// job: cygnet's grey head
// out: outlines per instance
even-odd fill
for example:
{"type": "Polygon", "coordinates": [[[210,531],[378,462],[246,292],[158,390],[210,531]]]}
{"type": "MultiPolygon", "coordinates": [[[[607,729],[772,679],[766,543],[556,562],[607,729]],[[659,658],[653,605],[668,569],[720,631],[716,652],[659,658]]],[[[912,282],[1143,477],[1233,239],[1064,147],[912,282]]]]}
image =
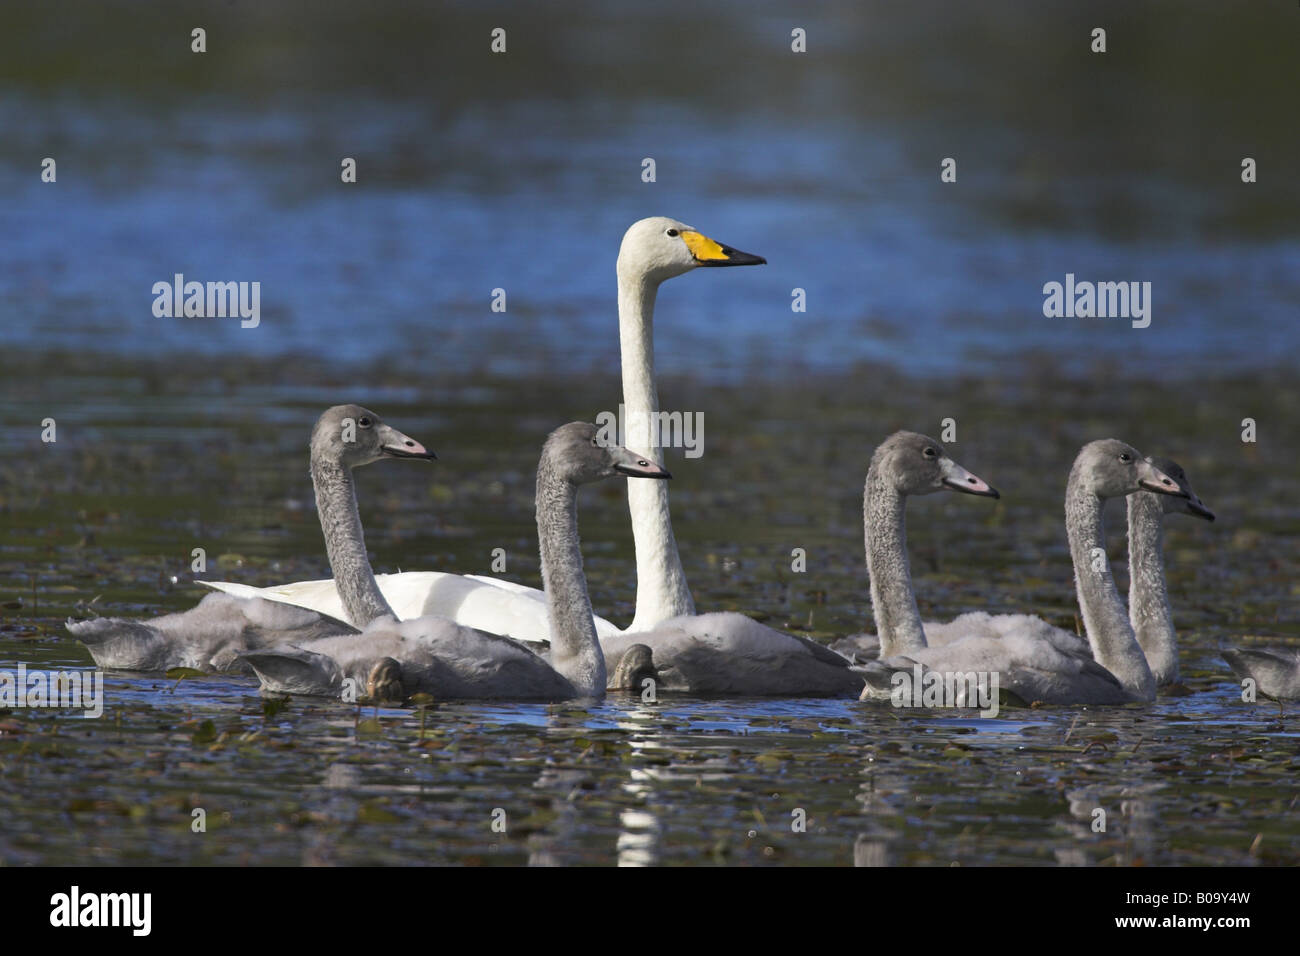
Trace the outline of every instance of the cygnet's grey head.
{"type": "Polygon", "coordinates": [[[1171,459],[1155,456],[1148,456],[1147,460],[1155,467],[1175,481],[1186,494],[1186,498],[1167,495],[1160,498],[1164,514],[1183,513],[1213,522],[1216,515],[1207,507],[1193,490],[1185,471],[1180,465],[1171,459]]]}
{"type": "Polygon", "coordinates": [[[400,662],[390,657],[384,657],[375,663],[367,676],[366,696],[377,702],[388,701],[405,701],[406,695],[402,680],[402,668],[400,662]]]}
{"type": "Polygon", "coordinates": [[[924,435],[912,432],[900,431],[890,436],[877,448],[872,458],[871,469],[904,495],[924,495],[947,490],[995,498],[1001,497],[995,489],[951,459],[942,444],[924,435]]]}
{"type": "Polygon", "coordinates": [[[355,404],[333,406],[322,414],[314,427],[311,440],[312,460],[320,460],[352,468],[387,458],[436,459],[436,455],[418,442],[388,425],[374,412],[355,404]]]}
{"type": "Polygon", "coordinates": [[[638,643],[628,646],[620,658],[618,663],[607,685],[612,689],[642,691],[644,679],[658,680],[658,674],[653,661],[653,650],[647,645],[638,643]]]}
{"type": "Polygon", "coordinates": [[[1076,459],[1071,472],[1072,480],[1078,481],[1085,490],[1101,498],[1123,497],[1140,490],[1146,490],[1166,495],[1188,497],[1175,480],[1155,466],[1130,445],[1115,439],[1105,439],[1091,442],[1083,446],[1076,459]]]}
{"type": "Polygon", "coordinates": [[[650,217],[634,223],[623,236],[617,263],[618,274],[629,279],[643,276],[655,284],[700,267],[736,266],[765,264],[766,260],[760,256],[745,253],[715,241],[688,225],[666,217],[650,217]]]}
{"type": "Polygon", "coordinates": [[[602,430],[594,424],[582,422],[572,422],[557,429],[549,436],[543,448],[542,459],[552,472],[571,484],[578,485],[618,476],[669,479],[672,475],[651,459],[633,452],[619,445],[605,442],[602,430]]]}

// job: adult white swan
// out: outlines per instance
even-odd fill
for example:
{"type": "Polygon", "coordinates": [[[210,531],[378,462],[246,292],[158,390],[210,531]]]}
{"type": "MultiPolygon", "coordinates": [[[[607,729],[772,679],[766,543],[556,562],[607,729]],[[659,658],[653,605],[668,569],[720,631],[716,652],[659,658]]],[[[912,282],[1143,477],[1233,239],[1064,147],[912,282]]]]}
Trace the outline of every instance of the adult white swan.
{"type": "MultiPolygon", "coordinates": [[[[657,291],[662,282],[700,267],[718,267],[763,264],[766,260],[719,243],[686,224],[664,217],[652,217],[635,222],[624,235],[616,264],[623,393],[623,443],[658,458],[658,398],[654,380],[653,319],[657,291]]],[[[407,572],[377,576],[378,587],[401,620],[431,613],[444,615],[464,624],[527,641],[545,641],[548,627],[543,591],[496,578],[443,572],[407,572]]],[[[637,565],[636,613],[627,633],[648,629],[672,617],[695,612],[674,539],[666,487],[660,482],[633,482],[628,489],[637,565]]],[[[260,597],[316,610],[335,617],[345,614],[334,580],[318,580],[261,588],[225,582],[202,582],[209,586],[240,597],[260,597]]],[[[622,632],[615,624],[597,616],[596,629],[602,639],[622,632]]]]}
{"type": "MultiPolygon", "coordinates": [[[[65,622],[70,633],[87,646],[98,667],[149,671],[181,666],[202,670],[248,670],[237,657],[245,649],[288,641],[304,641],[352,630],[342,614],[332,615],[257,598],[211,593],[192,609],[147,620],[108,618],[65,622]]],[[[383,459],[433,459],[437,457],[416,441],[384,423],[374,412],[354,404],[327,409],[314,426],[311,443],[311,469],[326,544],[337,551],[342,562],[354,561],[357,552],[364,558],[365,548],[350,470],[383,459]]]]}
{"type": "MultiPolygon", "coordinates": [[[[544,445],[537,472],[536,509],[543,573],[551,620],[549,663],[522,643],[431,615],[397,622],[378,587],[363,548],[349,533],[327,540],[333,571],[349,617],[366,623],[361,633],[320,639],[305,644],[247,651],[242,657],[259,676],[264,690],[338,696],[350,680],[355,690],[380,699],[401,699],[421,691],[442,699],[555,700],[604,696],[608,676],[592,619],[577,535],[576,492],[580,485],[615,477],[669,478],[668,473],[652,461],[622,448],[597,442],[595,425],[572,423],[554,431],[544,445]]],[[[343,473],[340,469],[326,481],[335,482],[343,473]]]]}
{"type": "Polygon", "coordinates": [[[903,508],[905,496],[936,490],[933,460],[943,457],[942,445],[914,433],[898,433],[885,442],[873,457],[867,483],[865,531],[873,607],[880,644],[880,659],[862,666],[868,682],[862,697],[889,697],[893,674],[920,664],[927,670],[948,674],[979,672],[998,674],[1000,686],[1026,702],[1057,704],[1106,704],[1154,700],[1155,683],[1112,578],[1104,550],[1103,500],[1147,490],[1160,494],[1189,497],[1178,484],[1125,443],[1112,439],[1090,442],[1077,455],[1067,485],[1065,514],[1077,592],[1092,653],[1074,638],[1029,615],[966,614],[952,621],[941,643],[929,644],[915,601],[905,547],[903,508]]]}

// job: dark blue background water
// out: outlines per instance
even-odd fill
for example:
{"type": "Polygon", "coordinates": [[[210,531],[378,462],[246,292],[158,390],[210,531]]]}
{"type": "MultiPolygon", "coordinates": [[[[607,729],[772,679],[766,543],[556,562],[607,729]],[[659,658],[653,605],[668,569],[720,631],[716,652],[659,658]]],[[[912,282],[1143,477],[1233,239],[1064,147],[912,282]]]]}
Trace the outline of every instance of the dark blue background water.
{"type": "Polygon", "coordinates": [[[771,262],[767,268],[694,274],[664,287],[657,333],[662,369],[720,375],[781,363],[830,368],[878,359],[917,373],[969,367],[1010,374],[1034,348],[1066,361],[1136,362],[1147,368],[1270,364],[1296,360],[1300,303],[1294,43],[1300,11],[1267,4],[1227,14],[1215,4],[1090,5],[1091,11],[1008,5],[850,4],[809,11],[790,3],[574,5],[547,11],[478,4],[383,4],[373,7],[216,4],[182,12],[143,4],[70,5],[77,17],[15,11],[0,71],[0,345],[98,352],[321,355],[344,362],[378,357],[500,374],[610,366],[618,354],[613,263],[623,229],[642,215],[669,214],[771,262]],[[1142,331],[1119,319],[1045,319],[1042,286],[1070,272],[1080,279],[1152,282],[1153,323],[1142,331]],[[151,286],[180,272],[189,280],[261,282],[261,327],[243,330],[236,319],[155,319],[151,286]],[[1111,53],[1089,53],[1089,29],[1107,24],[1111,53]],[[189,28],[208,23],[209,53],[189,52],[189,28]],[[1243,155],[1260,160],[1259,184],[1239,182],[1243,155]],[[508,28],[508,53],[489,53],[489,30],[508,28]],[[341,157],[358,159],[359,183],[340,183],[341,157]],[[58,159],[58,184],[39,182],[41,158],[58,159]],[[939,161],[958,158],[958,183],[940,183],[939,161]],[[808,53],[790,52],[790,28],[808,29],[808,53]],[[807,290],[807,313],[791,313],[792,288],[807,290]],[[489,311],[495,287],[507,289],[508,312],[489,311]],[[641,182],[641,159],[656,159],[657,183],[641,182]]]}

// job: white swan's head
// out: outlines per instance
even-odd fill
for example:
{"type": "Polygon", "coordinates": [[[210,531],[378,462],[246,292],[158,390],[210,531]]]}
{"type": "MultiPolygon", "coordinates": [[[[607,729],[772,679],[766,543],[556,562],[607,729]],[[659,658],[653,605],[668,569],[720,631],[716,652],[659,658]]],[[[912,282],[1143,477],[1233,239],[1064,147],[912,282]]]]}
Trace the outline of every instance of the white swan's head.
{"type": "Polygon", "coordinates": [[[1193,490],[1182,466],[1170,459],[1154,456],[1148,456],[1147,460],[1160,471],[1172,478],[1187,495],[1186,498],[1169,495],[1162,496],[1160,500],[1164,514],[1177,513],[1184,513],[1213,522],[1216,515],[1207,507],[1193,490]]]}
{"type": "Polygon", "coordinates": [[[621,243],[617,264],[618,276],[630,280],[646,279],[656,284],[700,267],[736,266],[766,264],[764,257],[742,252],[712,239],[690,226],[668,217],[650,217],[634,223],[626,232],[621,243]]]}
{"type": "Polygon", "coordinates": [[[1185,498],[1190,496],[1171,477],[1154,465],[1130,445],[1114,439],[1092,441],[1083,447],[1076,458],[1071,473],[1071,481],[1078,483],[1089,492],[1101,498],[1121,497],[1142,490],[1185,498]]]}
{"type": "Polygon", "coordinates": [[[647,456],[643,456],[606,440],[601,429],[593,423],[573,422],[556,429],[548,438],[542,452],[543,463],[548,465],[551,471],[570,483],[578,485],[618,476],[663,479],[671,478],[671,474],[647,456]]]}
{"type": "Polygon", "coordinates": [[[311,448],[313,462],[319,460],[351,468],[388,458],[402,458],[432,460],[438,457],[417,441],[386,424],[376,413],[358,404],[333,406],[321,415],[312,431],[311,448]]]}
{"type": "Polygon", "coordinates": [[[946,490],[995,498],[1001,497],[995,489],[951,459],[941,443],[919,433],[900,431],[890,436],[875,450],[869,470],[888,483],[903,495],[924,495],[946,490]]]}

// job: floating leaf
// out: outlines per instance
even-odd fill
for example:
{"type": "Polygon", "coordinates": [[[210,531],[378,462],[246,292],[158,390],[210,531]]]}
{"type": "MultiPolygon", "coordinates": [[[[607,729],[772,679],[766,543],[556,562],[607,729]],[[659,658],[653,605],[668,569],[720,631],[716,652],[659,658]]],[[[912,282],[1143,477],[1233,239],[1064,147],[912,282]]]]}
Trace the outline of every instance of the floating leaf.
{"type": "Polygon", "coordinates": [[[169,679],[181,680],[205,676],[205,672],[196,669],[184,667],[175,667],[165,671],[165,676],[169,679]]]}
{"type": "Polygon", "coordinates": [[[369,803],[361,806],[358,811],[358,822],[377,824],[395,823],[400,822],[400,818],[377,803],[369,803]]]}

